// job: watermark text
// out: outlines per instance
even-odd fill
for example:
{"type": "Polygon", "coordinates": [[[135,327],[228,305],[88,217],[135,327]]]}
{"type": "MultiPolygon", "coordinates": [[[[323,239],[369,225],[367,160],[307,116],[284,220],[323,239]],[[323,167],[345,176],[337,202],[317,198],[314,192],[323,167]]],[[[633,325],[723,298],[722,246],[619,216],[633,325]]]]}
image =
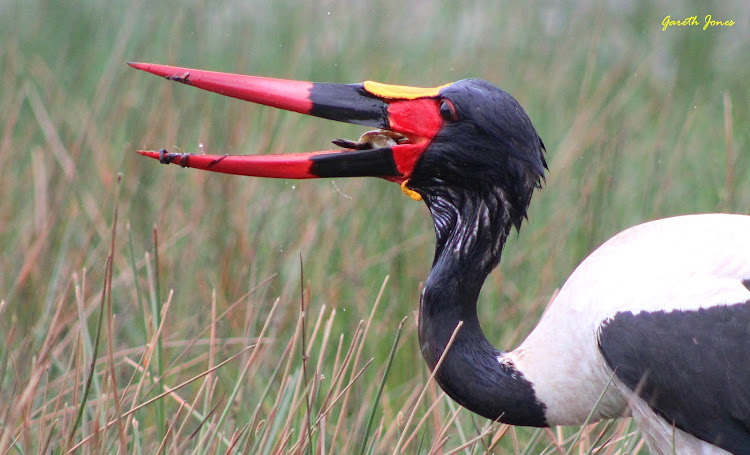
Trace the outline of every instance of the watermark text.
{"type": "Polygon", "coordinates": [[[730,27],[735,25],[735,21],[731,19],[719,20],[713,18],[710,13],[703,18],[703,23],[699,22],[697,15],[680,19],[674,19],[669,15],[665,16],[662,22],[662,30],[665,31],[670,27],[702,27],[705,32],[708,28],[719,27],[730,27]]]}

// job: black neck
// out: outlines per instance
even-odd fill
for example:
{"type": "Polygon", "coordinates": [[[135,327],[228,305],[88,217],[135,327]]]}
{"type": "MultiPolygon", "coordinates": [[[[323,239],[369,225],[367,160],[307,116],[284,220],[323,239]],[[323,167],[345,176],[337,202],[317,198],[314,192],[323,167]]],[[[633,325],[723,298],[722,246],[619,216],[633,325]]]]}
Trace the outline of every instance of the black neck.
{"type": "Polygon", "coordinates": [[[480,194],[448,190],[425,198],[434,220],[437,238],[436,251],[432,269],[423,289],[420,305],[419,336],[421,350],[430,370],[434,369],[459,322],[464,321],[436,376],[437,382],[449,396],[461,405],[482,416],[507,423],[528,426],[546,426],[543,406],[537,401],[531,384],[509,363],[501,363],[497,357],[503,355],[489,343],[483,333],[478,320],[476,308],[479,292],[486,277],[498,263],[508,234],[515,220],[502,192],[498,189],[480,194]]]}

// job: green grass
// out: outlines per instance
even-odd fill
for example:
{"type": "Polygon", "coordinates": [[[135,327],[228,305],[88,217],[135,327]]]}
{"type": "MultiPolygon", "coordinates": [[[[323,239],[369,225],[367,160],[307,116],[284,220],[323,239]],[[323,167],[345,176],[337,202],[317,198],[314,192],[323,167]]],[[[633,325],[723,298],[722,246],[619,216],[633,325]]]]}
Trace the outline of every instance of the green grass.
{"type": "Polygon", "coordinates": [[[485,332],[498,348],[513,348],[534,325],[550,297],[574,268],[597,245],[624,228],[646,220],[684,213],[723,211],[750,213],[748,39],[750,9],[741,1],[711,7],[640,2],[612,9],[588,0],[569,12],[551,1],[528,7],[487,1],[468,6],[450,2],[317,4],[313,2],[230,2],[216,6],[208,2],[81,2],[7,2],[0,5],[0,333],[0,453],[63,453],[76,447],[80,453],[352,453],[390,453],[400,440],[404,453],[590,453],[634,453],[643,445],[629,420],[574,428],[539,430],[494,426],[455,405],[430,381],[416,342],[416,312],[420,284],[429,271],[435,239],[425,207],[405,197],[395,185],[377,180],[272,181],[210,174],[159,165],[133,153],[140,148],[242,154],[323,150],[334,137],[357,138],[363,129],[247,104],[161,80],[125,66],[131,60],[314,81],[357,82],[369,79],[428,87],[471,76],[487,79],[518,97],[547,145],[550,170],[545,188],[533,198],[528,225],[509,241],[502,264],[487,281],[479,304],[485,332]],[[735,19],[735,27],[719,30],[661,29],[662,18],[709,14],[735,19]],[[400,342],[391,350],[404,318],[400,342]]]}

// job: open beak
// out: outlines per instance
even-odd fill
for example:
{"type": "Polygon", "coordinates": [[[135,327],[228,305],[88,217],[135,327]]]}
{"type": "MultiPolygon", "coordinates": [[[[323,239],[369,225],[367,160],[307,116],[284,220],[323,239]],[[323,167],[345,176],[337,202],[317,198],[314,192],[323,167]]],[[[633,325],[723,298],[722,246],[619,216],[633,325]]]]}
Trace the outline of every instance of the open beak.
{"type": "Polygon", "coordinates": [[[255,103],[338,121],[374,127],[380,130],[365,133],[359,141],[334,140],[342,149],[294,154],[260,155],[202,155],[171,153],[164,151],[137,151],[143,155],[158,159],[163,163],[174,163],[182,166],[240,175],[281,178],[355,177],[368,176],[379,177],[402,184],[403,191],[416,198],[405,185],[418,159],[443,126],[438,97],[441,87],[421,88],[382,84],[370,81],[358,84],[315,83],[231,74],[144,63],[128,63],[134,68],[162,76],[167,79],[255,103]]]}

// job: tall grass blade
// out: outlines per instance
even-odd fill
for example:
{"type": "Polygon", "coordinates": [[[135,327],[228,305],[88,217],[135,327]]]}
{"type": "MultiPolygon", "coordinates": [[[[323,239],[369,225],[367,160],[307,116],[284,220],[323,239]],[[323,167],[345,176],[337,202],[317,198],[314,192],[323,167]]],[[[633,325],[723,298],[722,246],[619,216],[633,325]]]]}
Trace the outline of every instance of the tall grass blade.
{"type": "Polygon", "coordinates": [[[396,455],[400,453],[403,442],[410,424],[414,417],[417,409],[425,394],[429,385],[434,381],[434,378],[443,362],[447,353],[451,347],[458,333],[463,325],[463,321],[459,321],[450,338],[442,354],[430,376],[428,381],[423,387],[421,392],[404,426],[404,431],[401,436],[392,453],[396,455]]]}
{"type": "Polygon", "coordinates": [[[591,420],[595,411],[598,407],[605,394],[611,385],[614,379],[616,372],[613,371],[608,381],[594,404],[593,408],[589,413],[582,426],[580,430],[576,432],[574,437],[567,450],[564,455],[570,455],[575,449],[577,443],[582,433],[591,420]]]}
{"type": "Polygon", "coordinates": [[[404,324],[408,318],[406,317],[401,320],[398,327],[395,338],[388,356],[385,369],[379,386],[373,401],[372,406],[362,438],[360,451],[360,455],[364,455],[368,442],[370,433],[380,401],[395,355],[401,335],[404,324]]]}
{"type": "MultiPolygon", "coordinates": [[[[160,285],[160,267],[159,252],[158,229],[155,224],[152,231],[153,237],[154,265],[153,270],[155,295],[152,301],[152,316],[154,319],[154,331],[157,332],[157,328],[162,326],[162,307],[160,285]]],[[[161,379],[164,375],[163,363],[164,361],[163,340],[162,336],[158,336],[154,341],[156,342],[155,359],[156,374],[154,376],[161,379]]],[[[163,401],[156,401],[156,416],[158,432],[162,437],[166,437],[166,413],[163,401]]]]}
{"type": "Polygon", "coordinates": [[[92,350],[91,360],[87,377],[83,392],[78,408],[74,422],[71,426],[67,441],[67,446],[70,447],[73,443],[76,432],[80,426],[87,403],[89,394],[94,376],[99,344],[105,311],[106,297],[108,290],[108,278],[112,264],[112,256],[108,254],[105,266],[104,281],[103,283],[99,309],[99,315],[92,350]]]}

